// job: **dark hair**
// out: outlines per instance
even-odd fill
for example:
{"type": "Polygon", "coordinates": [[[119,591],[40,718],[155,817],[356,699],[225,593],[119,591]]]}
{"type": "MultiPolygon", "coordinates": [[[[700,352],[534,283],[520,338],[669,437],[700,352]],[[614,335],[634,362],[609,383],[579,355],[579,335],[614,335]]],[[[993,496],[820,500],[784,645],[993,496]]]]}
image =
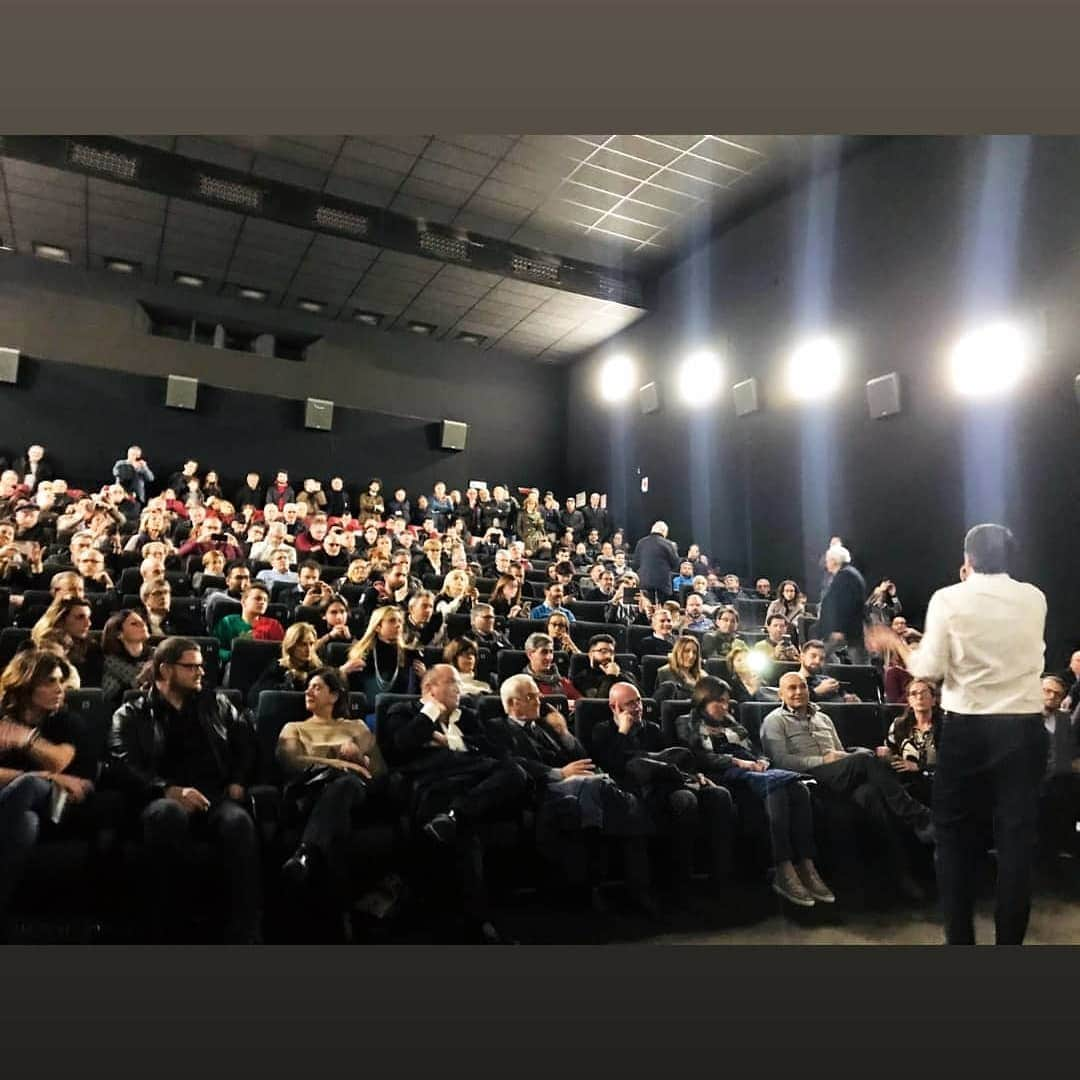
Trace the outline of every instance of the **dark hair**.
{"type": "Polygon", "coordinates": [[[248,594],[254,591],[262,591],[269,599],[270,591],[266,585],[261,582],[256,581],[252,581],[248,588],[247,592],[248,594]]]}
{"type": "MultiPolygon", "coordinates": [[[[893,727],[893,732],[897,742],[901,743],[910,737],[914,731],[916,721],[914,708],[908,703],[904,711],[895,721],[893,727]]],[[[935,742],[938,734],[941,709],[937,702],[937,695],[938,691],[936,685],[928,679],[920,678],[913,678],[904,692],[906,699],[912,686],[918,683],[931,687],[933,694],[932,714],[934,719],[933,730],[935,742]]]]}
{"type": "Polygon", "coordinates": [[[817,648],[825,650],[825,645],[823,641],[818,639],[812,639],[805,642],[800,649],[800,655],[805,654],[810,648],[817,648]]]}
{"type": "Polygon", "coordinates": [[[471,653],[479,658],[479,649],[477,643],[467,635],[452,640],[446,645],[443,651],[443,661],[450,664],[456,668],[456,661],[461,655],[471,653]]]}
{"type": "Polygon", "coordinates": [[[556,564],[554,568],[556,575],[569,576],[573,576],[575,572],[573,564],[569,561],[561,561],[556,564]]]}
{"type": "Polygon", "coordinates": [[[67,661],[53,652],[30,648],[16,653],[5,669],[0,680],[0,715],[20,719],[29,704],[34,688],[43,682],[59,669],[65,682],[70,677],[71,667],[67,661]]]}
{"type": "Polygon", "coordinates": [[[590,637],[587,648],[590,650],[595,646],[601,644],[609,644],[614,648],[616,644],[615,638],[611,635],[606,633],[599,633],[590,637]]]}
{"type": "Polygon", "coordinates": [[[349,718],[351,713],[348,684],[344,681],[337,669],[332,667],[322,667],[310,674],[308,681],[309,687],[314,678],[319,678],[336,697],[332,712],[332,718],[349,718]]]}
{"type": "Polygon", "coordinates": [[[730,605],[725,605],[716,609],[713,614],[714,622],[718,623],[720,618],[726,613],[734,615],[737,624],[740,621],[738,612],[736,608],[730,605]]]}
{"type": "Polygon", "coordinates": [[[299,564],[298,571],[302,569],[314,569],[319,571],[321,577],[321,568],[320,564],[311,559],[306,559],[299,564]]]}
{"type": "Polygon", "coordinates": [[[964,552],[973,569],[979,573],[992,574],[1008,573],[1011,565],[1015,560],[1017,545],[1012,532],[1006,527],[995,524],[981,524],[969,529],[964,541],[964,552]]]}
{"type": "Polygon", "coordinates": [[[150,677],[152,681],[158,681],[161,677],[161,667],[166,664],[175,664],[186,651],[201,651],[200,645],[191,638],[173,636],[165,639],[155,648],[150,663],[150,677]]]}
{"type": "Polygon", "coordinates": [[[122,629],[124,623],[131,615],[136,614],[146,622],[144,614],[134,609],[126,608],[119,610],[109,617],[103,629],[101,639],[101,647],[103,655],[123,656],[127,655],[121,644],[122,629]]]}
{"type": "Polygon", "coordinates": [[[731,692],[731,686],[724,680],[714,676],[704,675],[696,683],[690,699],[691,710],[696,712],[703,711],[708,704],[726,697],[730,698],[731,692]]]}
{"type": "Polygon", "coordinates": [[[766,626],[778,620],[783,622],[786,624],[788,621],[785,616],[777,612],[775,612],[766,619],[766,626]]]}

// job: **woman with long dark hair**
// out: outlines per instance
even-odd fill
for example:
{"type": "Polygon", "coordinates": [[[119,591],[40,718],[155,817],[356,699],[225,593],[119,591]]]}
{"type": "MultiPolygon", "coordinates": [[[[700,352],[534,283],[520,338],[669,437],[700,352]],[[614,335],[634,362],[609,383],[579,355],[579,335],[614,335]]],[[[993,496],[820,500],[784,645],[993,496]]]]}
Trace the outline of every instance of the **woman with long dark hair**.
{"type": "Polygon", "coordinates": [[[799,774],[787,770],[770,768],[770,763],[756,752],[747,730],[730,713],[730,688],[725,681],[707,675],[699,679],[692,695],[690,713],[676,720],[676,729],[680,742],[689,747],[699,770],[731,791],[738,804],[752,816],[764,809],[771,841],[774,891],[799,906],[812,906],[817,902],[834,903],[835,897],[818,873],[814,860],[813,816],[809,793],[799,774]]]}
{"type": "Polygon", "coordinates": [[[115,710],[122,702],[124,692],[136,687],[140,672],[151,654],[146,645],[150,634],[145,621],[139,612],[129,609],[123,609],[113,614],[107,621],[102,634],[101,647],[104,658],[102,689],[106,704],[110,710],[115,710]]]}

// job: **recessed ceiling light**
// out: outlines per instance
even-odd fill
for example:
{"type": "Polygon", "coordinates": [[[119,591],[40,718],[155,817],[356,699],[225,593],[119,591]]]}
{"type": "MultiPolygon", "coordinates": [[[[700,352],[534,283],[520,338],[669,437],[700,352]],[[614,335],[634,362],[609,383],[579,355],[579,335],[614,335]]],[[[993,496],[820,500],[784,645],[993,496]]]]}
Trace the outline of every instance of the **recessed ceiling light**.
{"type": "Polygon", "coordinates": [[[65,248],[53,245],[41,243],[33,243],[33,251],[36,256],[46,259],[68,263],[70,263],[71,259],[70,251],[65,248]]]}
{"type": "Polygon", "coordinates": [[[104,260],[104,265],[106,269],[117,273],[130,274],[136,274],[140,268],[141,264],[128,260],[117,258],[110,258],[106,257],[104,260]]]}
{"type": "Polygon", "coordinates": [[[298,308],[310,313],[320,313],[325,309],[326,303],[310,299],[302,298],[297,301],[298,308]]]}
{"type": "Polygon", "coordinates": [[[252,287],[238,286],[238,296],[244,299],[255,301],[265,301],[269,294],[264,290],[252,287]]]}
{"type": "Polygon", "coordinates": [[[200,276],[184,272],[175,272],[174,277],[175,283],[191,287],[202,287],[205,283],[205,278],[200,276]]]}
{"type": "Polygon", "coordinates": [[[369,326],[380,326],[384,316],[380,313],[358,309],[354,311],[353,316],[354,321],[369,326]]]}
{"type": "Polygon", "coordinates": [[[416,321],[409,321],[406,328],[411,332],[420,335],[432,335],[437,329],[437,325],[416,321]]]}
{"type": "Polygon", "coordinates": [[[482,345],[486,340],[486,335],[467,331],[462,331],[457,334],[456,340],[462,343],[478,346],[482,345]]]}

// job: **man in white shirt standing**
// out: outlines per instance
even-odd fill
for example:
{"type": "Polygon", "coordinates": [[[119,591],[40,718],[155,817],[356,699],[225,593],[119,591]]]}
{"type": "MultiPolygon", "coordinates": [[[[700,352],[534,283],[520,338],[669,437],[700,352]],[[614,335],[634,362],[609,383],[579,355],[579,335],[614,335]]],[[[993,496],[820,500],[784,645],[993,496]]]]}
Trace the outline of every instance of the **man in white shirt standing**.
{"type": "Polygon", "coordinates": [[[941,703],[945,712],[939,741],[932,810],[937,836],[936,860],[947,944],[974,944],[974,886],[979,845],[979,820],[992,816],[998,865],[995,925],[997,944],[1022,944],[1030,913],[1033,853],[1036,846],[1040,784],[1046,769],[1049,739],[1043,723],[1041,681],[1045,652],[1044,631],[1047,606],[1044,594],[1031,584],[1015,581],[1008,573],[1016,549],[1012,533],[1003,526],[985,523],[969,530],[964,543],[965,559],[961,583],[937,591],[929,602],[923,639],[918,650],[912,650],[889,628],[877,630],[874,637],[900,653],[913,677],[942,681],[941,703]]]}

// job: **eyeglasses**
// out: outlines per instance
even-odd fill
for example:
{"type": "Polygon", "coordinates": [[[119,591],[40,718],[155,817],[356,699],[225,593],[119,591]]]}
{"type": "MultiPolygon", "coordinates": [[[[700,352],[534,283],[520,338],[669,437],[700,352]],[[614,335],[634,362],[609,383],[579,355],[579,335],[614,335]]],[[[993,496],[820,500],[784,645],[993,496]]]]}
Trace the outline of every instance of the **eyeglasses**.
{"type": "Polygon", "coordinates": [[[180,662],[175,662],[173,666],[194,670],[205,670],[205,664],[201,662],[200,663],[180,662]]]}

